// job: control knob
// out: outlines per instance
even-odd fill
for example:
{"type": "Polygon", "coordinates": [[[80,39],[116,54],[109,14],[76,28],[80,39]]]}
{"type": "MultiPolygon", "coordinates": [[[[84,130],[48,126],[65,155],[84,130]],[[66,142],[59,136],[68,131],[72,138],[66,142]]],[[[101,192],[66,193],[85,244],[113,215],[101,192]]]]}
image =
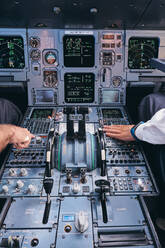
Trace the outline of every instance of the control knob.
{"type": "Polygon", "coordinates": [[[25,168],[21,168],[20,171],[20,176],[26,176],[28,174],[26,169],[25,168]]]}
{"type": "Polygon", "coordinates": [[[5,193],[7,193],[9,190],[7,185],[3,185],[2,187],[2,191],[5,193]]]}
{"type": "Polygon", "coordinates": [[[37,238],[33,238],[31,241],[31,246],[34,247],[38,245],[39,244],[39,240],[37,238]]]}
{"type": "Polygon", "coordinates": [[[88,228],[89,225],[88,218],[87,212],[86,214],[84,211],[80,211],[80,212],[76,214],[75,226],[78,231],[82,233],[86,231],[88,228]]]}
{"type": "Polygon", "coordinates": [[[18,180],[16,184],[17,185],[16,188],[21,189],[24,185],[23,181],[19,180],[18,180]]]}
{"type": "Polygon", "coordinates": [[[28,193],[30,193],[30,194],[35,192],[36,189],[34,185],[30,184],[28,187],[28,193]]]}
{"type": "Polygon", "coordinates": [[[9,176],[12,176],[13,177],[17,175],[16,170],[17,169],[11,168],[9,170],[9,176]]]}

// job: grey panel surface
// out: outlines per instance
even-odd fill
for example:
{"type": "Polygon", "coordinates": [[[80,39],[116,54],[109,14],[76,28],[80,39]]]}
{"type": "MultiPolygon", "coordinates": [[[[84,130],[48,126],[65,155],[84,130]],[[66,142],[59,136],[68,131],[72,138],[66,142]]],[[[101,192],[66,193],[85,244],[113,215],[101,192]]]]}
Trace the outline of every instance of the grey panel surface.
{"type": "Polygon", "coordinates": [[[80,246],[81,243],[81,247],[93,247],[93,243],[92,224],[91,205],[90,200],[89,200],[85,197],[75,198],[77,197],[71,197],[67,198],[67,196],[61,203],[61,204],[58,229],[56,247],[57,248],[65,247],[70,248],[76,248],[80,246]],[[76,215],[79,211],[83,211],[87,213],[89,225],[87,230],[83,233],[78,232],[74,224],[76,216],[76,215]],[[71,225],[71,231],[70,233],[66,233],[63,228],[67,225],[71,225]],[[65,221],[64,218],[65,214],[67,216],[73,216],[73,220],[71,221],[65,221]]]}
{"type": "Polygon", "coordinates": [[[56,230],[55,228],[53,229],[47,229],[43,230],[39,229],[27,230],[7,230],[6,232],[1,230],[0,233],[0,244],[5,239],[10,241],[12,238],[17,237],[21,248],[30,248],[34,246],[32,244],[33,240],[37,241],[38,239],[38,244],[37,246],[41,248],[49,247],[54,248],[55,246],[55,240],[56,230]]]}
{"type": "Polygon", "coordinates": [[[54,224],[56,224],[58,220],[58,216],[59,206],[60,202],[56,198],[52,198],[51,208],[48,223],[43,225],[42,221],[45,207],[46,198],[20,198],[18,199],[14,199],[9,210],[5,219],[4,224],[5,224],[7,229],[25,229],[30,227],[31,228],[52,228],[54,224]]]}
{"type": "Polygon", "coordinates": [[[108,219],[108,223],[105,224],[103,221],[101,203],[99,197],[95,198],[92,209],[93,209],[93,221],[97,223],[99,227],[112,226],[110,227],[121,226],[138,226],[143,224],[144,218],[143,214],[138,201],[133,195],[132,197],[126,196],[121,196],[109,197],[108,195],[107,200],[107,207],[108,219]]]}

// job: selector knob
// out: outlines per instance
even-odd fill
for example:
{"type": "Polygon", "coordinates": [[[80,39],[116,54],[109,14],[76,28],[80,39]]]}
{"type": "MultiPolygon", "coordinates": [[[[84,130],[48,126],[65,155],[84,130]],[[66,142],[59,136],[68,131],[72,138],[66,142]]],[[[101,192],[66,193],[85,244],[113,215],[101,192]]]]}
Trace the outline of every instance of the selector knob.
{"type": "Polygon", "coordinates": [[[16,170],[17,169],[11,168],[9,170],[9,176],[12,176],[13,177],[17,175],[16,170]]]}
{"type": "Polygon", "coordinates": [[[24,186],[24,183],[20,180],[18,180],[16,186],[17,184],[17,188],[20,189],[24,186]]]}
{"type": "Polygon", "coordinates": [[[22,176],[26,176],[28,174],[26,169],[25,168],[21,168],[20,171],[20,175],[22,176]]]}
{"type": "Polygon", "coordinates": [[[80,186],[78,182],[74,182],[73,187],[72,189],[73,193],[77,194],[80,190],[80,186]]]}
{"type": "Polygon", "coordinates": [[[88,228],[89,224],[88,220],[88,216],[86,212],[82,211],[80,211],[80,212],[76,214],[75,226],[78,231],[82,233],[86,231],[88,228]]]}
{"type": "Polygon", "coordinates": [[[36,189],[34,185],[30,184],[28,187],[28,192],[30,193],[34,193],[36,189]]]}
{"type": "Polygon", "coordinates": [[[39,242],[38,238],[33,238],[31,241],[31,246],[34,247],[38,245],[39,243],[39,242]]]}
{"type": "Polygon", "coordinates": [[[72,229],[71,224],[70,226],[69,224],[65,226],[64,229],[65,232],[69,233],[72,229]]]}
{"type": "Polygon", "coordinates": [[[3,185],[2,187],[2,191],[5,193],[7,193],[9,190],[7,185],[3,185]]]}

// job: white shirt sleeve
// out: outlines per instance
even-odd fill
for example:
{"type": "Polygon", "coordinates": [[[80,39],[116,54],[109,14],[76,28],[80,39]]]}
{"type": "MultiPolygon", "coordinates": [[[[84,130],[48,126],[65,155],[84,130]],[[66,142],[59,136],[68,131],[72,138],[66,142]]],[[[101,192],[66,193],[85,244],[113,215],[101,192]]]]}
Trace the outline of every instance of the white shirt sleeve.
{"type": "Polygon", "coordinates": [[[165,144],[165,108],[164,108],[155,113],[155,114],[151,119],[143,124],[139,125],[135,131],[135,134],[140,140],[145,141],[152,144],[165,144]]]}

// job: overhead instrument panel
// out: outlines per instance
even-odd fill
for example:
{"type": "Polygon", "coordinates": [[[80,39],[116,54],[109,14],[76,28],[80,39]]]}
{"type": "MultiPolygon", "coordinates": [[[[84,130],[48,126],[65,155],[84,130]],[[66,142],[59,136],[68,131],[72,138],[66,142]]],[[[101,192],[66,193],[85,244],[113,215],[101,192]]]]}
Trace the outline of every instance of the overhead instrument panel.
{"type": "Polygon", "coordinates": [[[94,36],[90,35],[65,35],[63,38],[63,42],[64,60],[64,66],[67,67],[93,67],[95,63],[95,51],[94,53],[95,47],[95,40],[94,36]]]}
{"type": "Polygon", "coordinates": [[[22,37],[20,36],[0,36],[0,69],[24,69],[25,65],[24,44],[24,42],[22,37]]]}
{"type": "Polygon", "coordinates": [[[147,37],[132,37],[129,39],[128,50],[128,68],[131,69],[152,69],[150,63],[150,59],[152,58],[156,58],[158,57],[159,39],[160,38],[154,37],[153,38],[147,37]]]}
{"type": "Polygon", "coordinates": [[[95,79],[95,75],[92,73],[65,73],[64,77],[65,91],[65,102],[68,103],[92,103],[94,100],[94,92],[95,88],[94,85],[95,79]]]}

